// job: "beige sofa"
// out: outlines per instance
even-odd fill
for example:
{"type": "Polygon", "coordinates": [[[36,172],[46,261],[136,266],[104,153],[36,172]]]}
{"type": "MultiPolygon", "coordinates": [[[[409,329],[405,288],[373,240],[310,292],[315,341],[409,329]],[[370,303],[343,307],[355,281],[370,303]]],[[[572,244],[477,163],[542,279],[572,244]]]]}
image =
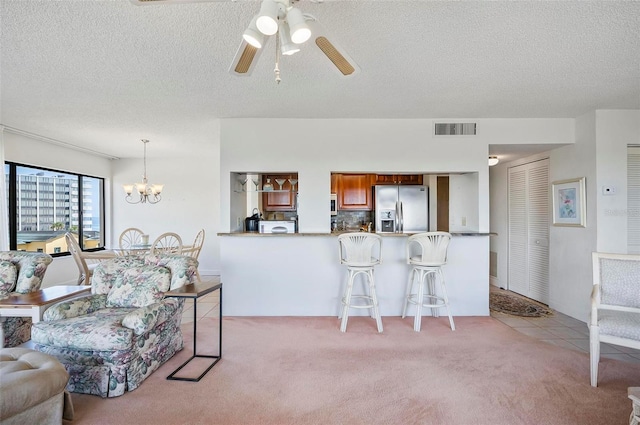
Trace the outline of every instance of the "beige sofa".
{"type": "MultiPolygon", "coordinates": [[[[12,425],[35,424],[42,425],[61,424],[65,410],[65,390],[69,377],[63,365],[53,357],[30,349],[16,347],[0,349],[0,425],[12,425]]],[[[65,419],[73,419],[73,414],[70,399],[67,399],[67,409],[65,419]]]]}

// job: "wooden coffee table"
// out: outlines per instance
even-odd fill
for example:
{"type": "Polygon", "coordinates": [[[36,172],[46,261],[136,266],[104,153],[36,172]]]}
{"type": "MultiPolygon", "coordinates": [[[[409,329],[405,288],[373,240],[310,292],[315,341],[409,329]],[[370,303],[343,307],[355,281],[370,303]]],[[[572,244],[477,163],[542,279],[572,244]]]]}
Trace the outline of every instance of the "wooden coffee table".
{"type": "Polygon", "coordinates": [[[90,286],[82,286],[74,285],[72,286],[55,286],[46,288],[26,294],[14,294],[4,299],[0,299],[0,317],[31,317],[33,324],[40,321],[44,312],[51,304],[62,301],[89,295],[91,288],[90,286]]]}

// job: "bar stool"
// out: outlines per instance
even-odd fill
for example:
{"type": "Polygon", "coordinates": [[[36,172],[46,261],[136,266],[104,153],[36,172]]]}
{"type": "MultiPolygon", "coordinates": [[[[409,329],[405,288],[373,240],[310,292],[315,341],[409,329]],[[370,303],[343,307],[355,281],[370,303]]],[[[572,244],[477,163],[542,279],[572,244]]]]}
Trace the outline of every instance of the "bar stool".
{"type": "Polygon", "coordinates": [[[451,234],[444,232],[427,232],[413,235],[408,238],[406,249],[407,263],[412,266],[407,286],[402,318],[406,317],[407,308],[409,304],[415,305],[414,330],[419,333],[421,327],[422,311],[423,307],[431,308],[432,317],[438,317],[438,308],[446,308],[451,328],[455,331],[455,326],[450,310],[442,268],[447,263],[447,252],[451,234]],[[413,288],[417,284],[417,293],[413,293],[413,288]]]}
{"type": "Polygon", "coordinates": [[[342,301],[341,324],[340,331],[345,333],[350,308],[371,309],[371,317],[376,319],[378,332],[384,332],[379,311],[374,279],[374,266],[381,263],[381,253],[382,239],[379,235],[363,232],[358,233],[347,233],[338,235],[340,263],[347,266],[348,274],[347,283],[342,301]],[[363,276],[364,294],[353,294],[354,281],[359,274],[363,276]]]}

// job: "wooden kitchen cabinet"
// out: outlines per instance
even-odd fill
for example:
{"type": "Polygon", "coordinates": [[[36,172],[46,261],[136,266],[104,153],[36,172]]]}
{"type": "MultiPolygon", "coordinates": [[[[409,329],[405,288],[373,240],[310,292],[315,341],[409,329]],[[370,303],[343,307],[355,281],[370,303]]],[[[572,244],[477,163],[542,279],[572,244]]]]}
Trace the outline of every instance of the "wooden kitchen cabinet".
{"type": "Polygon", "coordinates": [[[423,185],[423,174],[378,174],[375,181],[377,185],[383,185],[387,184],[392,185],[423,185]]]}
{"type": "MultiPolygon", "coordinates": [[[[268,192],[263,192],[262,197],[262,209],[265,211],[295,211],[297,207],[296,204],[296,192],[291,192],[291,184],[288,180],[290,178],[298,178],[297,174],[266,174],[262,176],[262,188],[269,178],[272,185],[273,185],[274,191],[268,192]],[[287,180],[283,183],[282,191],[279,190],[279,186],[274,179],[283,179],[287,180]]],[[[297,190],[298,185],[296,184],[295,189],[297,190]]]]}
{"type": "Polygon", "coordinates": [[[338,210],[352,210],[369,211],[373,210],[373,200],[372,187],[375,183],[375,175],[371,174],[336,174],[338,206],[338,210]]]}

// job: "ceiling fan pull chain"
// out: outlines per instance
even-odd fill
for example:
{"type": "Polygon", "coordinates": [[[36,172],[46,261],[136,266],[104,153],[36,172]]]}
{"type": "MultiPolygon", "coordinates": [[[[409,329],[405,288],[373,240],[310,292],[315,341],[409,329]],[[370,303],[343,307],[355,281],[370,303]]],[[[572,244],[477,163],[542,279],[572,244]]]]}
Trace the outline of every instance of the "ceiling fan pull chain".
{"type": "Polygon", "coordinates": [[[275,67],[274,71],[275,75],[275,80],[278,85],[281,82],[279,64],[280,41],[280,39],[279,34],[276,34],[276,48],[275,67]]]}

